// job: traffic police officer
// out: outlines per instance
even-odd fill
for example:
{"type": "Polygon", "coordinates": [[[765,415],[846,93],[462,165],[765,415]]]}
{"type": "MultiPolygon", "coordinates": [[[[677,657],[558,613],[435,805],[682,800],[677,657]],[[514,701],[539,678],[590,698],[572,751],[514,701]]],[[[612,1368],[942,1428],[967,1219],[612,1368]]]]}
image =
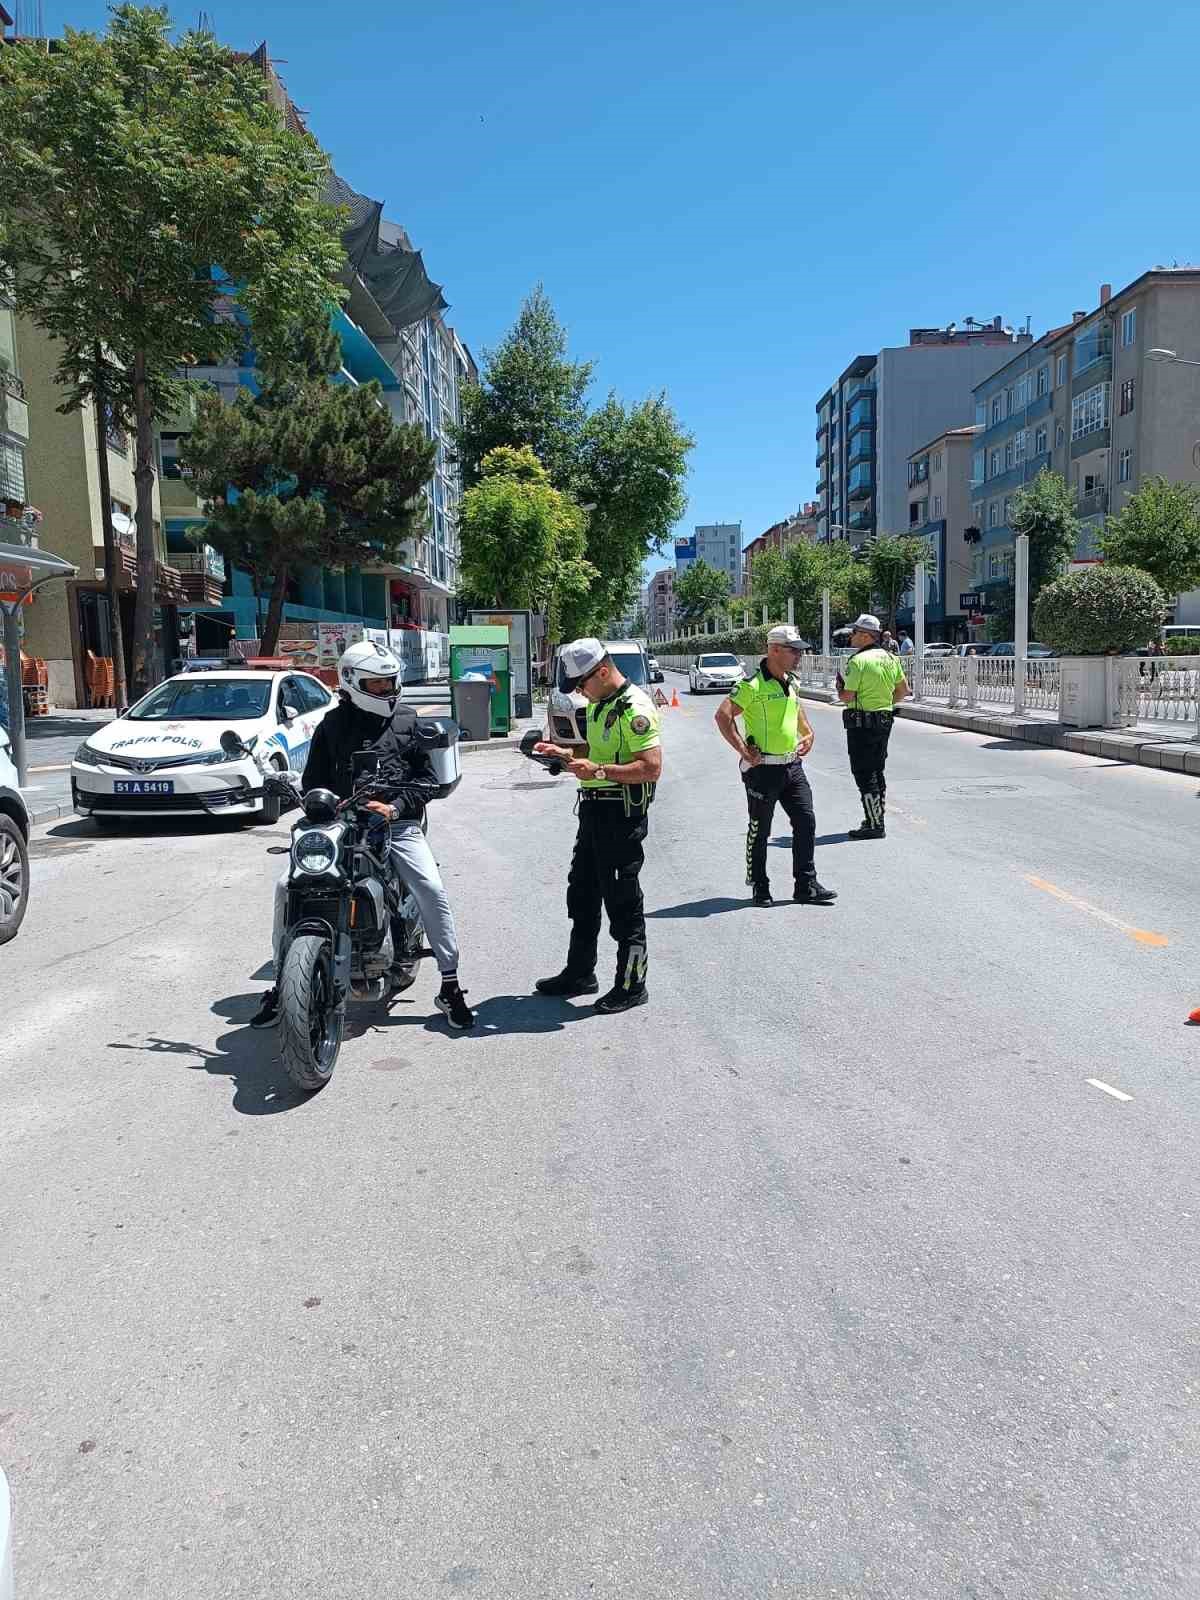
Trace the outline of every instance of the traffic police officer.
{"type": "Polygon", "coordinates": [[[583,638],[564,646],[559,656],[565,687],[579,691],[587,700],[587,758],[548,742],[537,743],[536,753],[558,757],[580,781],[577,836],[567,883],[567,907],[571,931],[566,967],[556,975],[536,982],[541,994],[566,997],[597,993],[596,964],[602,909],[607,911],[610,931],[617,944],[617,973],[613,988],[596,1002],[595,1010],[607,1015],[646,1004],[647,949],[643,899],[639,878],[651,804],[662,767],[658,714],[648,695],[625,679],[598,639],[583,638]]]}
{"type": "Polygon", "coordinates": [[[749,812],[746,852],[747,877],[756,907],[772,905],[766,856],[775,804],[781,804],[792,825],[794,901],[807,904],[830,904],[837,894],[818,883],[814,864],[815,822],[811,790],[801,762],[813,744],[814,734],[803,709],[795,673],[804,642],[791,625],[772,627],[767,636],[767,654],[752,677],[743,680],[720,706],[715,719],[723,738],[739,753],[749,812]],[[736,725],[741,717],[743,733],[736,725]]]}
{"type": "Polygon", "coordinates": [[[895,706],[910,694],[900,656],[891,654],[882,644],[879,618],[862,613],[853,625],[850,642],[856,650],[837,679],[840,699],[847,708],[843,713],[851,770],[860,791],[864,813],[864,825],[849,831],[850,840],[868,840],[885,838],[886,762],[895,706]]]}

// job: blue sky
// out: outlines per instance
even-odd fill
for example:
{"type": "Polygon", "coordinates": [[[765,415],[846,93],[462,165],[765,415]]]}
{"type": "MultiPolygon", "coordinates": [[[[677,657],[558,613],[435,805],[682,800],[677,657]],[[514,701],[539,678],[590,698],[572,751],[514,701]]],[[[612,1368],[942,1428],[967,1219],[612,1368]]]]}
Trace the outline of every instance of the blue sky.
{"type": "MultiPolygon", "coordinates": [[[[251,8],[208,0],[217,34],[239,48],[267,40],[292,95],[342,174],[406,226],[453,306],[449,317],[477,354],[509,326],[526,291],[541,279],[569,330],[573,352],[597,360],[597,387],[633,399],[664,387],[695,440],[686,523],[741,520],[748,540],[814,492],[814,400],[855,353],[906,340],[908,327],[1000,314],[1015,326],[1031,315],[1035,332],[1095,304],[1102,280],[1120,286],[1154,263],[1199,259],[1193,82],[1200,27],[1192,7],[1170,0],[1148,12],[1100,0],[1083,10],[1021,1],[1003,7],[781,4],[614,0],[603,9],[529,1],[395,6],[370,0],[339,6],[260,0],[251,8]]],[[[45,0],[47,30],[102,25],[105,8],[94,0],[45,0]]],[[[195,23],[198,9],[173,8],[180,24],[195,23]]]]}

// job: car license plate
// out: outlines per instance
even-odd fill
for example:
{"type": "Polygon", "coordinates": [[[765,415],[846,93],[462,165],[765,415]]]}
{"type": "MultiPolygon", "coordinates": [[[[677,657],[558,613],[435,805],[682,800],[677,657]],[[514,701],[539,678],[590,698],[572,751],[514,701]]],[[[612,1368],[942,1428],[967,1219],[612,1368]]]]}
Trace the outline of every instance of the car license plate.
{"type": "Polygon", "coordinates": [[[175,791],[174,781],[170,780],[114,780],[114,791],[115,795],[136,796],[159,795],[173,795],[175,791]]]}

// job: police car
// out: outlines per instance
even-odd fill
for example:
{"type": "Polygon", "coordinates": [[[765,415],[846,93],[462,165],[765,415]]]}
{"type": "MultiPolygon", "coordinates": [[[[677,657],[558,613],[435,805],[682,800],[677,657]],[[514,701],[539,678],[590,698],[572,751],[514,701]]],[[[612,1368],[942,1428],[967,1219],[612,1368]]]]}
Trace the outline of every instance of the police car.
{"type": "Polygon", "coordinates": [[[76,751],[71,770],[74,810],[102,824],[112,819],[165,815],[251,815],[266,823],[279,820],[279,797],[261,795],[263,776],[273,770],[302,772],[316,728],[337,702],[337,695],[309,674],[299,671],[246,670],[181,674],[166,680],[121,716],[101,726],[76,751]],[[220,735],[229,728],[235,732],[252,753],[231,758],[220,746],[220,735]]]}

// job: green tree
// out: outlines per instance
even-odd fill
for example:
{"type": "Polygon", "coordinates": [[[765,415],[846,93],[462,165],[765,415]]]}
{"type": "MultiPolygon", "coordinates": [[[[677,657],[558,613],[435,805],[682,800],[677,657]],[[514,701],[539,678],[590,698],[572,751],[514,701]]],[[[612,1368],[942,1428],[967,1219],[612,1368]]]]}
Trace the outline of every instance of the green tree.
{"type": "Polygon", "coordinates": [[[488,452],[481,463],[482,477],[463,497],[460,518],[460,582],[468,597],[480,604],[545,611],[550,642],[559,638],[563,612],[585,595],[597,575],[585,556],[585,517],[577,503],[551,485],[547,471],[530,448],[502,446],[488,452]]]}
{"type": "Polygon", "coordinates": [[[880,609],[881,619],[887,628],[894,628],[896,610],[901,600],[912,588],[916,564],[927,559],[929,551],[927,541],[919,536],[907,535],[894,536],[880,535],[870,542],[866,560],[871,592],[880,609]]]}
{"type": "Polygon", "coordinates": [[[484,350],[479,384],[466,387],[460,397],[462,418],[453,433],[465,484],[471,486],[483,477],[483,459],[498,446],[531,447],[557,489],[573,489],[578,450],[587,414],[585,395],[592,375],[592,363],[568,360],[566,333],[540,283],[523,303],[516,322],[497,347],[484,350]]]}
{"type": "Polygon", "coordinates": [[[172,43],[166,9],[120,5],[105,36],[67,30],[52,52],[33,41],[0,48],[0,102],[4,103],[5,174],[0,193],[0,278],[12,284],[18,307],[57,341],[64,411],[99,398],[113,419],[134,432],[138,583],[135,607],[132,677],[135,692],[153,683],[155,540],[153,522],[154,420],[177,410],[183,399],[179,368],[228,360],[250,336],[260,353],[279,345],[296,322],[309,322],[342,293],[337,280],[343,264],[338,214],[320,200],[328,163],[312,137],[286,128],[254,66],[240,64],[207,33],[191,31],[172,43]],[[230,294],[235,293],[241,322],[230,315],[230,294]]]}
{"type": "Polygon", "coordinates": [[[604,405],[588,415],[578,441],[571,486],[578,501],[588,508],[587,557],[599,574],[574,622],[581,634],[591,631],[606,617],[619,612],[638,585],[646,557],[662,551],[687,507],[683,485],[692,438],[682,431],[664,393],[628,408],[611,393],[604,405]]]}
{"type": "Polygon", "coordinates": [[[1065,655],[1097,655],[1120,652],[1142,645],[1157,633],[1167,613],[1166,595],[1152,577],[1135,567],[1111,565],[1106,562],[1065,574],[1043,586],[1035,610],[1037,636],[1065,655]]]}
{"type": "Polygon", "coordinates": [[[545,467],[551,484],[588,511],[587,556],[597,574],[589,590],[564,605],[563,620],[569,632],[601,632],[609,618],[620,611],[648,556],[661,550],[686,508],[683,484],[692,438],[683,431],[663,393],[628,407],[613,394],[596,410],[589,410],[587,399],[593,363],[570,360],[565,331],[540,285],[523,304],[515,325],[495,349],[485,351],[479,384],[463,391],[461,420],[453,435],[467,485],[480,481],[483,458],[494,448],[529,446],[545,467]]]}
{"type": "Polygon", "coordinates": [[[1152,576],[1166,594],[1173,596],[1200,587],[1200,489],[1189,483],[1172,483],[1162,476],[1146,479],[1118,515],[1107,520],[1100,539],[1100,548],[1107,562],[1138,568],[1152,576]]]}
{"type": "Polygon", "coordinates": [[[196,421],[180,452],[181,462],[193,472],[197,490],[209,504],[202,537],[261,580],[271,579],[271,592],[261,645],[264,655],[274,654],[289,580],[299,565],[352,566],[398,559],[404,544],[424,529],[416,497],[433,472],[436,448],[418,425],[395,425],[377,384],[338,386],[329,381],[340,365],[340,344],[326,324],[298,334],[288,355],[267,363],[258,395],[242,390],[228,406],[213,390],[199,395],[196,421]]]}
{"type": "Polygon", "coordinates": [[[676,579],[674,588],[676,618],[688,626],[699,624],[716,611],[729,608],[730,581],[727,573],[710,565],[701,558],[690,564],[676,579]]]}
{"type": "MultiPolygon", "coordinates": [[[[1061,475],[1043,468],[1032,482],[1020,490],[1014,498],[1009,524],[1014,534],[1027,534],[1029,541],[1028,571],[1029,583],[1029,609],[1031,619],[1041,590],[1060,575],[1077,548],[1080,530],[1073,491],[1061,475]]],[[[1015,590],[1010,582],[994,590],[992,602],[995,609],[989,623],[989,635],[993,641],[1009,641],[1015,637],[1015,590]]]]}

